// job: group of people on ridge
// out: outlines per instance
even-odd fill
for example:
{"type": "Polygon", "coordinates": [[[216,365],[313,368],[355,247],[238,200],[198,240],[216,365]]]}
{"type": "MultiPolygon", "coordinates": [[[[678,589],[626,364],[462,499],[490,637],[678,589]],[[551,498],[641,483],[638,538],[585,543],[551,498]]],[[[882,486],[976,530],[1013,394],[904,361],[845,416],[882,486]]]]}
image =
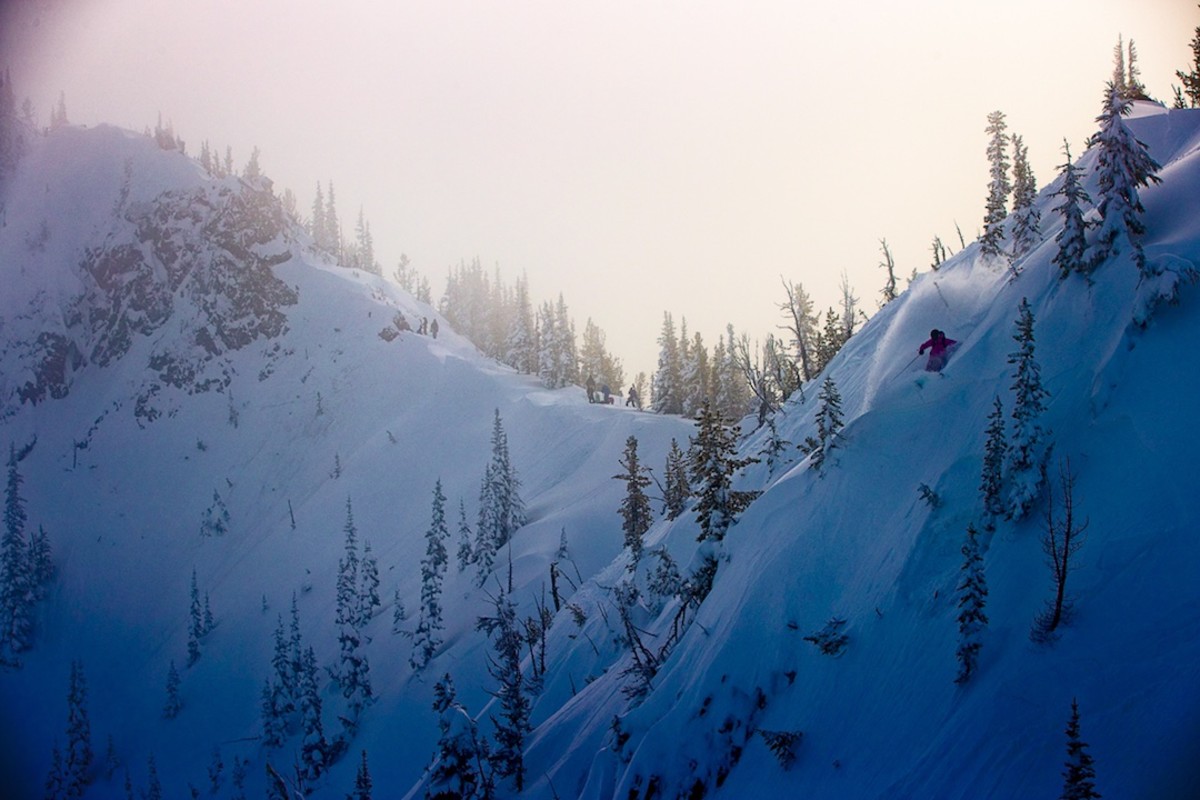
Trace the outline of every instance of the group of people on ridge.
{"type": "MultiPolygon", "coordinates": [[[[615,401],[611,387],[606,383],[600,386],[600,397],[597,396],[597,388],[595,378],[590,374],[586,381],[587,398],[589,403],[600,403],[611,406],[615,401]]],[[[634,386],[630,385],[625,405],[627,407],[641,408],[640,398],[634,386]]]]}

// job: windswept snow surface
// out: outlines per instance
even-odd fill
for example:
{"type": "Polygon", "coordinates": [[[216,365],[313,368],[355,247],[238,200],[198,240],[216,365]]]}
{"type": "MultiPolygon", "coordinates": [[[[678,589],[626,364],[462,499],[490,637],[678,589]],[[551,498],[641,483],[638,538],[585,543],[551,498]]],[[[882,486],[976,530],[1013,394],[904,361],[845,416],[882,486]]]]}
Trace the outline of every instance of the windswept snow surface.
{"type": "MultiPolygon", "coordinates": [[[[0,424],[0,443],[38,441],[21,466],[31,525],[44,524],[55,546],[58,577],[38,611],[36,643],[20,670],[0,673],[4,774],[15,797],[39,797],[54,743],[64,744],[69,663],[79,657],[87,674],[93,746],[101,757],[111,735],[120,765],[110,780],[97,768],[86,797],[123,797],[125,773],[142,788],[151,754],[169,796],[207,787],[214,746],[227,765],[216,796],[232,797],[232,758],[249,759],[246,797],[264,796],[264,762],[288,769],[300,744],[296,734],[275,752],[260,747],[259,692],[270,671],[271,633],[296,594],[305,639],[324,666],[335,663],[334,585],[348,498],[359,534],[379,557],[385,608],[366,631],[376,702],[367,708],[349,753],[312,787],[314,797],[339,798],[351,791],[360,749],[368,750],[376,797],[419,796],[437,738],[431,684],[447,670],[485,735],[492,731],[486,639],[473,629],[498,581],[477,590],[472,573],[451,571],[445,587],[446,645],[421,674],[411,672],[411,638],[391,631],[391,598],[398,589],[413,624],[434,481],[442,478],[454,551],[460,498],[473,525],[495,409],[500,409],[531,520],[510,547],[514,589],[524,615],[541,595],[563,530],[571,552],[563,609],[555,617],[526,751],[527,797],[676,797],[962,798],[1055,796],[1061,790],[1067,720],[1075,697],[1104,797],[1193,797],[1200,782],[1200,593],[1198,589],[1200,497],[1193,487],[1200,429],[1191,411],[1199,392],[1200,290],[1181,284],[1177,305],[1153,303],[1153,294],[1200,261],[1200,113],[1140,106],[1128,122],[1162,165],[1163,184],[1144,190],[1147,260],[1166,276],[1142,282],[1127,256],[1103,265],[1090,279],[1056,277],[1052,185],[1039,197],[1044,241],[1011,272],[970,248],[919,279],[852,339],[827,370],[842,394],[846,440],[819,476],[795,449],[745,470],[738,487],[763,491],[719,545],[698,545],[694,514],[654,524],[646,549],[666,548],[685,573],[710,553],[720,561],[714,587],[640,698],[630,698],[629,651],[612,589],[631,575],[621,546],[619,456],[629,434],[659,477],[670,439],[686,440],[689,421],[587,404],[579,388],[551,392],[484,359],[444,324],[438,340],[406,333],[390,343],[377,335],[398,309],[412,322],[435,313],[379,279],[325,265],[297,239],[275,274],[299,293],[284,335],[223,355],[232,382],[218,392],[163,391],[164,416],[142,425],[131,410],[153,342],[147,336],[110,367],[84,366],[66,398],[24,407],[0,424]],[[966,525],[982,525],[978,490],[987,416],[997,395],[1011,413],[1013,326],[1022,297],[1035,312],[1036,354],[1049,395],[1043,426],[1052,431],[1051,479],[1069,457],[1078,514],[1090,521],[1067,586],[1075,611],[1054,644],[1033,644],[1029,626],[1054,591],[1040,543],[1045,505],[982,536],[989,603],[977,674],[956,686],[956,588],[966,525]],[[193,568],[217,618],[198,662],[186,670],[188,587],[193,568]],[[915,350],[935,326],[960,342],[942,376],[925,374],[915,350]],[[847,648],[831,658],[803,639],[835,617],[846,619],[847,648]],[[788,771],[766,747],[757,730],[804,732],[788,771]],[[216,491],[228,504],[232,525],[223,537],[201,537],[200,522],[216,491]],[[172,721],[161,717],[170,662],[181,670],[184,710],[172,721]],[[940,497],[934,509],[919,496],[921,483],[940,497]]],[[[49,159],[62,133],[36,144],[14,186],[57,185],[87,175],[77,191],[110,208],[127,158],[143,186],[207,181],[182,157],[107,130],[75,132],[75,159],[49,159]]],[[[80,233],[50,191],[8,194],[8,226],[0,231],[5,286],[34,265],[69,296],[79,250],[106,231],[102,216],[80,233]],[[53,262],[21,256],[21,236],[43,216],[62,256],[53,262]]],[[[669,639],[679,605],[645,593],[649,555],[635,575],[643,597],[632,613],[644,643],[655,651],[669,639]]],[[[775,417],[779,434],[793,443],[815,434],[818,380],[775,417]]],[[[325,733],[338,733],[342,697],[325,687],[325,733]]],[[[765,429],[745,438],[745,455],[765,447],[765,429]]]]}

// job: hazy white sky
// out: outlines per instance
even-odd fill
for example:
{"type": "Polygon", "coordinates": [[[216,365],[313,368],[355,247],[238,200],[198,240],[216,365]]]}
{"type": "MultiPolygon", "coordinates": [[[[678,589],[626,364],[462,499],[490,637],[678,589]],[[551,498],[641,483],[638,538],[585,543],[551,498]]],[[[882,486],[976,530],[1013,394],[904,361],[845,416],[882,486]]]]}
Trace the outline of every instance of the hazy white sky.
{"type": "Polygon", "coordinates": [[[142,130],[163,114],[196,155],[204,139],[242,165],[255,145],[277,189],[292,188],[307,211],[318,182],[334,181],[344,230],[351,234],[360,205],[370,223],[386,274],[405,252],[440,294],[448,266],[477,256],[511,280],[524,270],[537,300],[562,291],[580,329],[591,316],[630,372],[653,369],[664,309],[713,344],[727,322],[760,337],[779,323],[780,275],[804,283],[822,308],[835,302],[842,270],[872,313],[884,278],[878,240],[886,236],[901,275],[928,268],[934,234],[957,251],[956,220],[970,243],[981,225],[987,182],[985,115],[1004,110],[1011,131],[1024,136],[1040,187],[1054,179],[1064,136],[1078,155],[1094,126],[1118,33],[1135,41],[1144,82],[1152,95],[1169,100],[1175,70],[1186,66],[1200,11],[1191,0],[863,0],[840,2],[570,2],[223,0],[8,0],[0,5],[0,61],[10,66],[19,98],[31,97],[43,125],[61,90],[72,123],[107,122],[142,130]]]}

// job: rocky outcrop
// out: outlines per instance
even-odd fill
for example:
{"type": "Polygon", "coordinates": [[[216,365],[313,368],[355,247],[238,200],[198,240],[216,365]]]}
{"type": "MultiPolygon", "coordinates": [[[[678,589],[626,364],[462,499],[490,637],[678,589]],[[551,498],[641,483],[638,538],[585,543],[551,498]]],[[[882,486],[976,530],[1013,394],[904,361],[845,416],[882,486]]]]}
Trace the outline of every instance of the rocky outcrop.
{"type": "Polygon", "coordinates": [[[146,364],[150,373],[135,406],[150,409],[139,417],[154,418],[152,399],[167,385],[192,392],[216,389],[228,381],[216,361],[224,354],[282,334],[287,328],[285,308],[298,302],[296,291],[274,275],[273,268],[291,258],[289,222],[266,181],[210,181],[194,188],[165,192],[151,202],[124,207],[104,241],[87,249],[78,268],[84,291],[57,314],[45,314],[44,309],[32,308],[24,321],[22,341],[9,341],[1,358],[12,381],[0,401],[10,412],[13,406],[67,396],[74,374],[90,365],[105,368],[127,356],[138,339],[163,330],[176,335],[159,336],[146,364]]]}

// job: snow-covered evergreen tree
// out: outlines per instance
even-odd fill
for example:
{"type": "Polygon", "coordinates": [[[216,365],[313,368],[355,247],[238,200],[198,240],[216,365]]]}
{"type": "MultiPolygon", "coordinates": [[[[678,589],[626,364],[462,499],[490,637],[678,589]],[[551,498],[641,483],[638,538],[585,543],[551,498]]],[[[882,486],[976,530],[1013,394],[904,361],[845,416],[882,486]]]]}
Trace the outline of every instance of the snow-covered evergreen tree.
{"type": "Polygon", "coordinates": [[[1089,146],[1097,148],[1097,177],[1098,207],[1101,218],[1091,257],[1093,268],[1122,252],[1129,252],[1141,272],[1145,275],[1147,267],[1141,241],[1145,228],[1141,218],[1144,211],[1137,188],[1161,182],[1156,173],[1161,167],[1149,154],[1145,144],[1137,139],[1124,123],[1123,117],[1129,112],[1130,104],[1118,87],[1110,83],[1107,88],[1104,108],[1097,120],[1101,128],[1089,139],[1089,146]]]}
{"type": "Polygon", "coordinates": [[[280,707],[278,699],[280,691],[278,682],[267,678],[260,693],[260,718],[262,735],[261,740],[264,746],[268,748],[279,747],[283,742],[286,731],[286,720],[280,707]]]}
{"type": "Polygon", "coordinates": [[[182,701],[179,694],[180,684],[180,676],[172,659],[169,666],[166,683],[166,700],[164,705],[163,714],[168,720],[176,717],[182,708],[182,701]]]}
{"type": "Polygon", "coordinates": [[[658,341],[660,348],[656,370],[652,379],[652,408],[657,413],[678,414],[682,413],[682,365],[680,359],[679,348],[672,317],[669,312],[664,312],[663,326],[658,341]]]}
{"type": "Polygon", "coordinates": [[[208,774],[210,785],[210,792],[215,795],[220,789],[221,779],[224,769],[224,765],[219,746],[213,746],[212,755],[208,768],[208,774]]]}
{"type": "Polygon", "coordinates": [[[303,661],[304,647],[301,632],[300,619],[296,594],[293,591],[290,614],[288,648],[288,652],[291,663],[291,672],[293,680],[294,695],[298,704],[300,692],[300,675],[303,668],[303,661]]]}
{"type": "MultiPolygon", "coordinates": [[[[727,398],[729,390],[725,384],[727,379],[725,365],[728,360],[727,351],[724,336],[718,338],[709,361],[709,375],[708,379],[709,395],[714,405],[724,413],[728,402],[727,398]]],[[[726,418],[736,418],[736,412],[729,412],[726,418]]]]}
{"type": "Polygon", "coordinates": [[[445,542],[450,537],[445,518],[445,499],[439,478],[435,485],[430,526],[426,532],[426,551],[421,563],[421,603],[410,663],[415,671],[423,669],[441,645],[441,632],[443,628],[441,600],[442,583],[448,566],[448,555],[445,542]]]}
{"type": "Polygon", "coordinates": [[[44,800],[59,800],[65,796],[66,790],[66,781],[62,753],[56,741],[52,749],[51,766],[44,783],[44,800]]]}
{"type": "Polygon", "coordinates": [[[256,181],[264,176],[260,164],[260,149],[256,146],[252,148],[251,154],[242,173],[242,177],[248,181],[256,181]]]}
{"type": "Polygon", "coordinates": [[[464,571],[474,560],[474,555],[471,544],[472,538],[472,533],[467,516],[464,501],[460,498],[460,516],[458,528],[459,542],[457,554],[458,571],[464,571]]]}
{"type": "Polygon", "coordinates": [[[346,504],[346,521],[343,526],[344,540],[343,548],[344,556],[339,560],[336,589],[336,624],[343,626],[354,625],[358,619],[359,561],[357,538],[357,530],[353,519],[352,502],[348,496],[346,504]]]}
{"type": "Polygon", "coordinates": [[[1131,38],[1127,45],[1126,76],[1124,96],[1130,100],[1151,100],[1141,79],[1141,73],[1137,61],[1137,50],[1133,39],[1131,38]]]}
{"type": "Polygon", "coordinates": [[[1101,797],[1095,786],[1095,776],[1094,759],[1087,750],[1088,744],[1082,740],[1077,699],[1073,698],[1071,716],[1066,730],[1067,742],[1067,757],[1063,774],[1064,780],[1063,790],[1059,800],[1094,800],[1101,797]]]}
{"type": "Polygon", "coordinates": [[[1012,135],[1013,165],[1012,252],[1014,264],[1031,250],[1040,235],[1040,213],[1034,204],[1037,196],[1036,180],[1028,159],[1028,151],[1020,135],[1012,135]]]}
{"type": "Polygon", "coordinates": [[[333,182],[329,180],[324,217],[325,221],[326,251],[333,256],[335,260],[340,262],[343,252],[341,226],[336,206],[335,190],[333,182]]]}
{"type": "Polygon", "coordinates": [[[425,796],[427,800],[473,800],[477,798],[491,798],[493,794],[486,742],[481,739],[475,722],[457,699],[454,684],[448,672],[434,687],[433,711],[438,715],[439,739],[434,763],[430,770],[425,796]]]}
{"type": "Polygon", "coordinates": [[[488,656],[488,672],[496,682],[496,688],[491,692],[499,704],[498,714],[491,717],[495,730],[495,748],[490,757],[496,773],[499,777],[511,779],[516,792],[523,792],[525,779],[524,748],[525,739],[531,728],[530,718],[532,707],[521,667],[523,640],[517,620],[515,606],[502,589],[494,602],[494,616],[481,618],[477,627],[492,636],[494,654],[488,656]]]}
{"type": "Polygon", "coordinates": [[[378,609],[382,608],[382,602],[379,592],[380,583],[377,559],[373,553],[370,541],[364,541],[363,550],[359,568],[359,585],[358,590],[357,625],[361,631],[370,621],[378,609]]]}
{"type": "Polygon", "coordinates": [[[206,636],[209,633],[215,628],[215,619],[211,607],[209,594],[206,590],[204,597],[202,619],[202,635],[206,636]]]}
{"type": "Polygon", "coordinates": [[[31,129],[35,127],[31,119],[32,115],[31,105],[27,99],[27,119],[25,125],[18,119],[14,92],[11,77],[6,66],[3,75],[0,75],[0,185],[4,182],[15,170],[24,148],[24,133],[23,128],[27,127],[31,129]]]}
{"type": "Polygon", "coordinates": [[[689,343],[682,360],[680,389],[682,394],[681,400],[682,414],[693,418],[698,414],[704,402],[710,399],[709,378],[709,362],[708,353],[700,333],[696,332],[689,343]]]}
{"type": "Polygon", "coordinates": [[[623,520],[624,546],[631,553],[630,571],[635,570],[642,553],[643,537],[650,527],[652,520],[650,502],[643,490],[652,483],[645,473],[649,470],[640,464],[637,451],[638,439],[631,435],[627,440],[623,456],[619,463],[625,471],[612,477],[625,482],[626,492],[619,509],[620,514],[623,520]]]}
{"type": "Polygon", "coordinates": [[[298,697],[296,675],[288,641],[285,637],[282,615],[279,615],[273,641],[272,667],[274,671],[274,679],[269,681],[270,693],[270,708],[272,716],[283,719],[293,711],[298,697]]]}
{"type": "Polygon", "coordinates": [[[156,759],[152,753],[147,760],[147,787],[143,795],[143,800],[163,800],[163,792],[161,782],[157,770],[156,759]]]}
{"type": "Polygon", "coordinates": [[[375,257],[373,237],[370,224],[365,218],[361,205],[356,225],[356,244],[357,266],[367,272],[378,275],[382,275],[382,270],[375,257]]]}
{"type": "Polygon", "coordinates": [[[689,455],[689,479],[697,494],[695,508],[700,529],[698,541],[720,541],[737,516],[747,507],[753,498],[753,494],[732,490],[732,478],[735,473],[756,460],[752,458],[736,458],[737,443],[740,432],[739,426],[726,426],[719,412],[710,403],[704,402],[697,423],[697,434],[691,439],[689,455]]]}
{"type": "Polygon", "coordinates": [[[1048,394],[1041,382],[1039,365],[1035,356],[1034,316],[1027,299],[1023,298],[1020,306],[1013,339],[1018,343],[1018,349],[1009,355],[1007,362],[1013,366],[1013,384],[1014,402],[1011,418],[1011,431],[1008,441],[1007,473],[1010,490],[1006,511],[1009,518],[1020,519],[1026,515],[1044,484],[1045,465],[1050,451],[1049,433],[1040,426],[1048,394]]]}
{"type": "Polygon", "coordinates": [[[52,557],[52,549],[49,537],[43,526],[39,525],[37,530],[30,537],[28,555],[28,564],[29,580],[33,601],[44,599],[48,586],[54,577],[55,573],[52,557]]]}
{"type": "Polygon", "coordinates": [[[765,441],[758,454],[767,464],[769,474],[773,474],[781,462],[785,460],[785,455],[794,448],[793,444],[782,437],[778,430],[775,417],[771,416],[767,418],[765,425],[767,432],[765,441]]]}
{"type": "Polygon", "coordinates": [[[725,419],[736,420],[741,419],[750,407],[750,392],[737,360],[737,337],[731,324],[726,326],[726,336],[719,341],[711,359],[712,375],[710,382],[710,394],[714,405],[725,419]]]}
{"type": "Polygon", "coordinates": [[[309,232],[316,247],[325,250],[328,246],[328,240],[326,220],[326,209],[323,190],[318,180],[312,208],[309,232]]]}
{"type": "Polygon", "coordinates": [[[32,603],[35,588],[31,583],[29,546],[25,535],[26,515],[25,502],[20,489],[23,479],[18,467],[18,458],[15,446],[10,444],[7,472],[3,537],[0,541],[0,626],[0,663],[4,662],[7,653],[17,654],[29,648],[32,636],[32,603]]]}
{"type": "Polygon", "coordinates": [[[679,447],[677,440],[672,439],[671,446],[668,452],[664,474],[665,483],[664,492],[664,511],[668,519],[674,520],[682,513],[691,494],[691,488],[688,476],[687,461],[683,452],[679,447]]]}
{"type": "Polygon", "coordinates": [[[1123,37],[1119,34],[1118,41],[1113,50],[1113,71],[1111,84],[1122,99],[1126,99],[1127,91],[1127,84],[1125,60],[1125,50],[1123,42],[1123,37]]]}
{"type": "Polygon", "coordinates": [[[825,313],[823,326],[817,344],[817,361],[819,370],[824,370],[840,350],[844,342],[843,336],[844,332],[844,327],[839,314],[834,308],[830,307],[825,313]]]}
{"type": "Polygon", "coordinates": [[[988,115],[988,125],[985,131],[989,137],[987,152],[990,178],[985,209],[984,232],[981,238],[981,249],[986,256],[995,257],[1001,254],[1005,235],[1002,225],[1007,216],[1007,201],[1012,188],[1009,178],[1009,164],[1007,152],[1008,139],[1005,120],[1003,112],[997,110],[988,115]]]}
{"type": "Polygon", "coordinates": [[[1054,195],[1062,197],[1062,201],[1053,210],[1063,218],[1063,226],[1055,238],[1058,248],[1053,261],[1059,268],[1061,278],[1065,278],[1073,272],[1085,273],[1090,265],[1086,253],[1087,246],[1086,233],[1089,226],[1084,217],[1084,205],[1092,202],[1082,183],[1082,170],[1072,163],[1068,142],[1064,138],[1063,149],[1066,159],[1061,168],[1061,185],[1054,195]]]}
{"type": "Polygon", "coordinates": [[[506,337],[504,361],[522,374],[532,374],[538,371],[537,332],[529,292],[527,279],[523,276],[516,281],[514,297],[514,305],[511,324],[506,337]]]}
{"type": "Polygon", "coordinates": [[[300,758],[302,773],[309,781],[319,778],[329,766],[329,744],[324,735],[322,721],[322,704],[318,682],[318,669],[314,649],[310,646],[305,650],[299,677],[300,707],[302,731],[302,740],[300,758]]]}
{"type": "Polygon", "coordinates": [[[681,591],[683,583],[678,566],[665,547],[660,547],[650,552],[658,560],[648,578],[647,589],[651,596],[660,601],[678,595],[681,591]]]}
{"type": "Polygon", "coordinates": [[[187,665],[190,666],[199,660],[201,654],[200,647],[200,640],[204,635],[204,628],[202,608],[198,587],[196,570],[194,567],[191,573],[188,636],[187,644],[188,660],[187,665]]]}
{"type": "Polygon", "coordinates": [[[557,346],[559,335],[552,306],[549,302],[544,302],[540,308],[537,315],[538,325],[538,364],[537,373],[547,388],[560,388],[562,384],[558,383],[559,377],[557,369],[557,346]]]}
{"type": "Polygon", "coordinates": [[[91,741],[90,726],[87,704],[88,691],[81,660],[75,659],[71,664],[68,696],[67,745],[64,767],[64,781],[66,789],[66,798],[81,797],[90,781],[89,771],[94,758],[91,741]]]}
{"type": "Polygon", "coordinates": [[[510,540],[515,531],[524,525],[526,521],[524,504],[519,493],[520,483],[515,469],[511,463],[507,438],[498,409],[496,408],[492,436],[492,456],[481,484],[478,523],[476,528],[474,554],[479,570],[480,586],[491,570],[496,552],[510,540]]]}
{"type": "Polygon", "coordinates": [[[981,473],[980,492],[987,521],[986,525],[990,529],[994,527],[994,518],[1003,514],[1005,509],[1003,494],[1004,468],[1008,449],[1003,408],[1000,398],[995,396],[993,410],[988,416],[988,425],[986,429],[986,440],[981,473]]]}
{"type": "Polygon", "coordinates": [[[336,592],[336,617],[335,622],[338,627],[339,661],[337,676],[343,696],[348,699],[353,721],[370,700],[373,694],[370,679],[369,661],[362,651],[362,635],[360,629],[362,613],[360,566],[357,543],[357,530],[354,522],[351,501],[347,497],[344,549],[344,556],[339,562],[336,592]]]}
{"type": "Polygon", "coordinates": [[[538,373],[547,388],[560,388],[578,382],[578,359],[573,324],[570,320],[564,298],[560,293],[556,304],[544,303],[539,314],[538,363],[538,373]]]}
{"type": "Polygon", "coordinates": [[[394,590],[393,599],[393,615],[392,634],[402,633],[402,624],[407,618],[407,612],[402,600],[400,591],[398,588],[394,590]]]}
{"type": "Polygon", "coordinates": [[[212,504],[203,512],[201,523],[201,536],[222,536],[229,532],[231,524],[231,517],[226,504],[218,491],[214,488],[212,504]]]}
{"type": "Polygon", "coordinates": [[[373,782],[369,772],[367,752],[364,748],[361,753],[361,759],[356,774],[354,787],[354,791],[348,796],[348,800],[371,800],[372,794],[373,782]]]}
{"type": "Polygon", "coordinates": [[[964,559],[961,567],[957,593],[959,641],[956,656],[960,666],[954,682],[962,684],[968,681],[975,670],[981,645],[981,636],[988,622],[984,609],[988,592],[977,533],[973,525],[967,525],[966,539],[961,549],[964,559]]]}
{"type": "Polygon", "coordinates": [[[830,457],[833,450],[839,447],[844,438],[841,433],[844,426],[840,394],[832,377],[827,375],[818,394],[819,407],[816,416],[817,434],[815,438],[810,437],[805,444],[805,449],[811,453],[811,466],[821,473],[830,457]]]}

